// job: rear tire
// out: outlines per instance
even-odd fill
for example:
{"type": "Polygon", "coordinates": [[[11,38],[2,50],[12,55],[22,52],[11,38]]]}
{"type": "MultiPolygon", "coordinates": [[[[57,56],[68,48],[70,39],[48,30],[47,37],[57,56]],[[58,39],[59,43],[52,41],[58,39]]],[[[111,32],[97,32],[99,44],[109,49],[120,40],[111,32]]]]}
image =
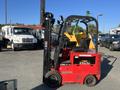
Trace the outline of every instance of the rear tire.
{"type": "Polygon", "coordinates": [[[60,75],[57,71],[49,71],[45,76],[45,82],[44,83],[48,86],[52,88],[55,88],[61,86],[62,80],[62,79],[60,75]]]}
{"type": "Polygon", "coordinates": [[[92,75],[88,75],[85,79],[84,83],[86,86],[91,87],[96,85],[97,81],[96,77],[92,75]]]}

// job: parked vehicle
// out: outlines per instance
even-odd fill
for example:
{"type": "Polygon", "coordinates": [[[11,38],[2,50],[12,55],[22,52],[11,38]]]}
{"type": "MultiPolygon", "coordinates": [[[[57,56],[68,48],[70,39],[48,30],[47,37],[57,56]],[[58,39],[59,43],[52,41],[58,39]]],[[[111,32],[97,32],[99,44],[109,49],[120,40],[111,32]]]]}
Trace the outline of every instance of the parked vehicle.
{"type": "Polygon", "coordinates": [[[44,30],[42,28],[41,30],[39,29],[37,30],[32,30],[31,33],[37,40],[37,48],[43,48],[44,46],[44,30]]]}
{"type": "Polygon", "coordinates": [[[115,50],[119,50],[120,48],[120,35],[119,35],[111,34],[113,35],[108,35],[106,39],[104,40],[103,44],[106,48],[110,48],[108,49],[112,51],[115,50]]]}
{"type": "Polygon", "coordinates": [[[104,43],[102,42],[104,42],[107,37],[108,39],[108,34],[99,34],[98,39],[98,43],[102,48],[104,45],[104,43]]]}
{"type": "MultiPolygon", "coordinates": [[[[44,37],[45,29],[40,29],[42,30],[34,30],[31,32],[34,37],[37,38],[38,42],[37,46],[39,47],[37,48],[43,48],[44,46],[44,37]]],[[[52,42],[51,40],[52,43],[56,41],[57,41],[58,37],[58,36],[59,35],[54,32],[52,32],[51,34],[51,38],[52,42]]]]}
{"type": "Polygon", "coordinates": [[[37,40],[30,32],[30,30],[33,30],[30,28],[19,26],[4,26],[2,27],[2,31],[4,42],[4,46],[8,48],[12,48],[14,50],[26,48],[35,48],[36,46],[37,40]]]}
{"type": "Polygon", "coordinates": [[[104,38],[105,34],[99,34],[98,37],[98,43],[100,43],[100,42],[103,36],[104,38]]]}

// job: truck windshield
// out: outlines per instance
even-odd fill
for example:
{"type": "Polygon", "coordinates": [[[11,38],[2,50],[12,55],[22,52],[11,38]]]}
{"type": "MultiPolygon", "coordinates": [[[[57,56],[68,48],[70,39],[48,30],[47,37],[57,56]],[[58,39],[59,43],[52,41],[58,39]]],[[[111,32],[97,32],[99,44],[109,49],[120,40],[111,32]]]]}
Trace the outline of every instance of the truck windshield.
{"type": "Polygon", "coordinates": [[[14,30],[14,34],[25,34],[30,35],[32,33],[30,33],[32,29],[28,28],[14,28],[13,32],[14,30]]]}

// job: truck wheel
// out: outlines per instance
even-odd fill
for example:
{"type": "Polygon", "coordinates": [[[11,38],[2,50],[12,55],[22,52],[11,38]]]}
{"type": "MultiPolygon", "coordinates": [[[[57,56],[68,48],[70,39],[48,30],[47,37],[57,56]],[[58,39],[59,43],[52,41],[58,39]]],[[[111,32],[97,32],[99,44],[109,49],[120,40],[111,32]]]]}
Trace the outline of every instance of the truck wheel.
{"type": "Polygon", "coordinates": [[[84,84],[89,87],[94,86],[96,85],[97,81],[96,77],[92,75],[88,75],[85,79],[84,84]]]}
{"type": "Polygon", "coordinates": [[[113,45],[110,45],[109,48],[110,51],[114,51],[113,45]]]}
{"type": "Polygon", "coordinates": [[[44,83],[48,86],[52,88],[55,88],[60,86],[62,81],[62,79],[60,75],[57,71],[50,71],[46,74],[45,78],[45,82],[44,83]]]}
{"type": "Polygon", "coordinates": [[[14,43],[12,43],[12,49],[13,51],[17,51],[17,49],[14,45],[14,43]]]}

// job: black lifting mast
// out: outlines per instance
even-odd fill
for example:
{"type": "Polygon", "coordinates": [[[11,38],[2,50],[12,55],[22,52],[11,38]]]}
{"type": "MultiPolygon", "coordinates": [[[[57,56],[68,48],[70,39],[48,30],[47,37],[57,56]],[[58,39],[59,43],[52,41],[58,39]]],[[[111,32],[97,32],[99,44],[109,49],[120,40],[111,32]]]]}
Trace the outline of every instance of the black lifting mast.
{"type": "Polygon", "coordinates": [[[44,16],[45,19],[43,25],[45,28],[44,32],[45,30],[44,38],[44,55],[43,59],[44,57],[43,62],[43,81],[44,83],[44,79],[47,72],[50,71],[50,68],[53,67],[51,57],[51,33],[54,22],[53,14],[48,12],[46,12],[44,16]]]}
{"type": "Polygon", "coordinates": [[[45,0],[41,0],[40,3],[41,1],[40,14],[41,12],[40,21],[41,25],[45,28],[44,31],[45,32],[44,35],[44,49],[43,64],[43,82],[45,82],[45,79],[44,81],[46,73],[49,71],[50,71],[51,67],[53,67],[53,64],[51,58],[51,33],[52,29],[55,19],[53,18],[53,14],[49,12],[45,12],[45,0]]]}

